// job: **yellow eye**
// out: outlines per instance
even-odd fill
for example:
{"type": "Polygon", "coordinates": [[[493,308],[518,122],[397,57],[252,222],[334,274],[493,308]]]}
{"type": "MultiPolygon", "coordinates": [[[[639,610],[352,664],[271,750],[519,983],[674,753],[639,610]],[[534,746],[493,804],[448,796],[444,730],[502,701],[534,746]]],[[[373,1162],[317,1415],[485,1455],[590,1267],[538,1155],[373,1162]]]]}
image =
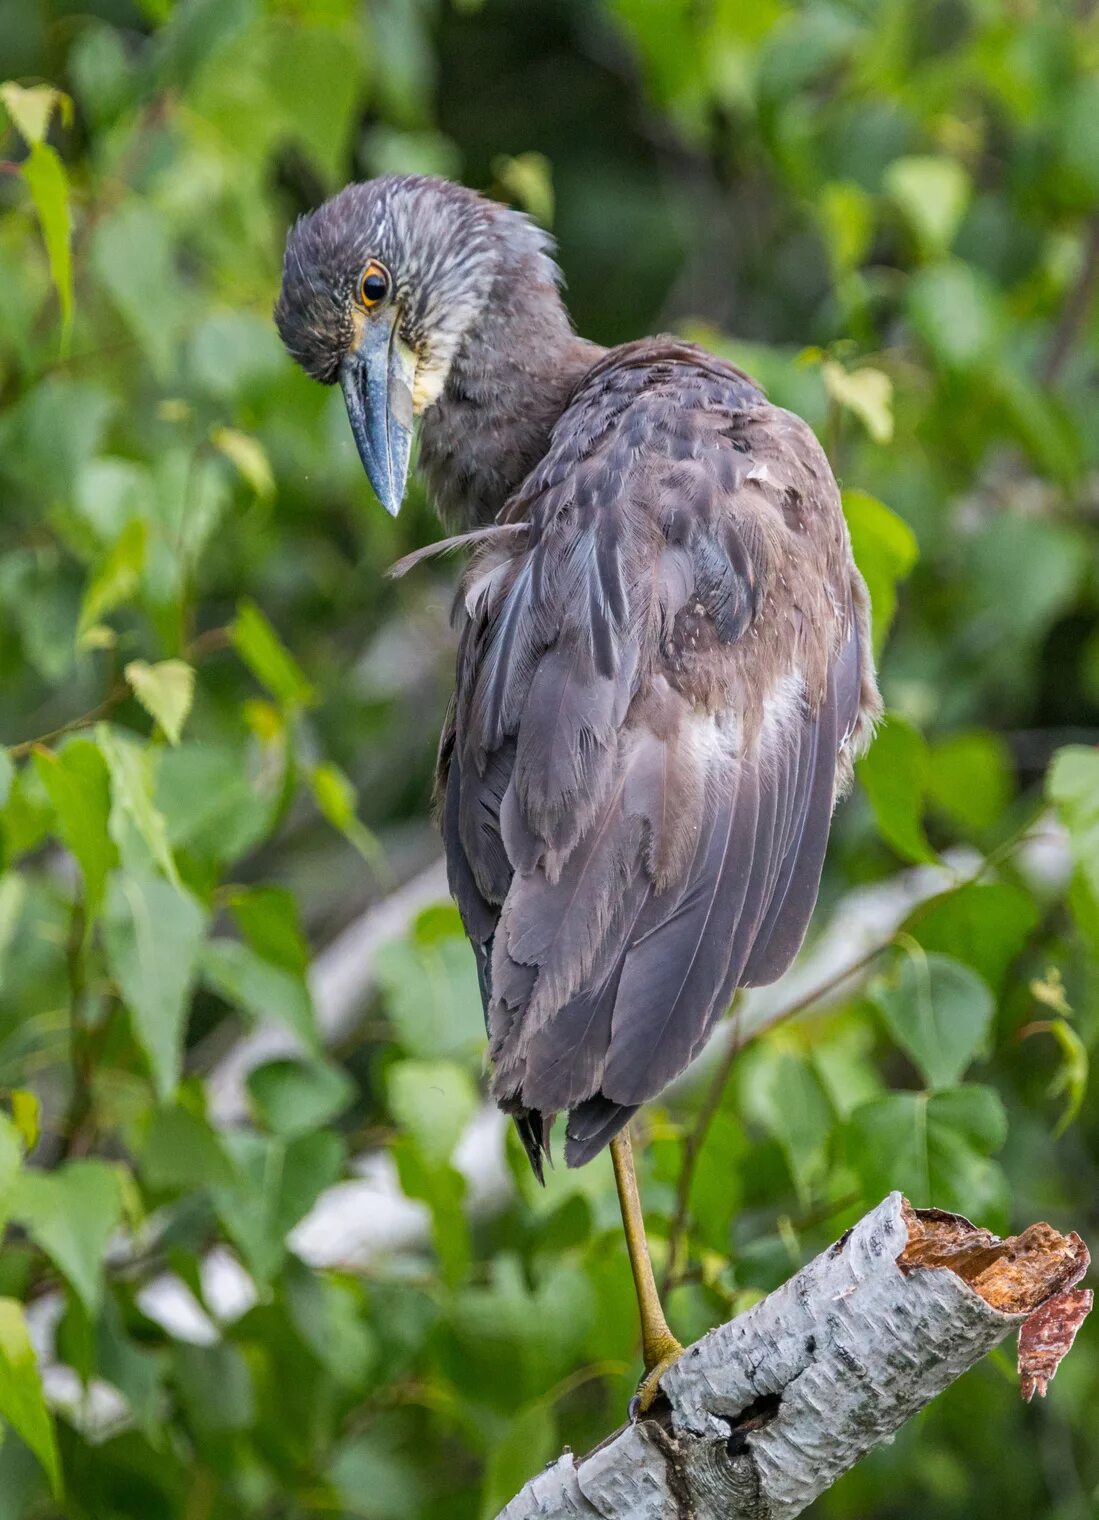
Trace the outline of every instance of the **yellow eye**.
{"type": "Polygon", "coordinates": [[[378,261],[371,260],[364,272],[360,287],[360,298],[363,306],[368,310],[380,304],[389,293],[390,279],[388,272],[378,261]]]}

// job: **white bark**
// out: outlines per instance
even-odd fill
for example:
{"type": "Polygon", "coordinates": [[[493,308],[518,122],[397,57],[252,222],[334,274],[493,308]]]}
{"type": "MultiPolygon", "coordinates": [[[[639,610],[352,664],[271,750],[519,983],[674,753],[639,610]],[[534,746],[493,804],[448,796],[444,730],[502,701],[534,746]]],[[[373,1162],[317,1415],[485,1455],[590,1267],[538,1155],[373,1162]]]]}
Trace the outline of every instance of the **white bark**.
{"type": "Polygon", "coordinates": [[[662,1381],[668,1404],[659,1416],[628,1426],[580,1463],[567,1453],[525,1486],[497,1520],[749,1520],[792,1520],[834,1481],[936,1396],[1027,1317],[995,1309],[949,1267],[901,1269],[897,1260],[908,1242],[904,1200],[895,1192],[857,1224],[853,1230],[761,1303],[692,1345],[662,1381]]]}

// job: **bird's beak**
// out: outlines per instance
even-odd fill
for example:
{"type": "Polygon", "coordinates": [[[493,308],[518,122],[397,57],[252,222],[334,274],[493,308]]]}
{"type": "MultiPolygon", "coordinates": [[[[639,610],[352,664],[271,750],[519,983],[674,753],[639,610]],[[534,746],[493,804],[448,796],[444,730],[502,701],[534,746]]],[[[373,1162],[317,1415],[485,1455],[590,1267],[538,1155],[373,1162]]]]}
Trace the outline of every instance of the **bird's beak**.
{"type": "Polygon", "coordinates": [[[388,512],[395,517],[400,509],[408,474],[413,422],[412,383],[415,369],[412,354],[396,332],[396,311],[365,320],[360,343],[343,360],[340,370],[340,382],[360,458],[375,493],[388,512]]]}

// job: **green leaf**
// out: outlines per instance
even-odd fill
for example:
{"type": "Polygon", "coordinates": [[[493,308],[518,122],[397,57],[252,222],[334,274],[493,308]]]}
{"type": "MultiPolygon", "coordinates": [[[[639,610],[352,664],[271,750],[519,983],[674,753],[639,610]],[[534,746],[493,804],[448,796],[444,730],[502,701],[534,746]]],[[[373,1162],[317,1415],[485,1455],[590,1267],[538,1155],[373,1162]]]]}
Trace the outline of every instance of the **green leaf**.
{"type": "Polygon", "coordinates": [[[375,959],[376,974],[383,994],[385,1008],[403,1052],[429,1060],[441,1057],[477,1057],[484,1046],[483,1014],[473,954],[464,936],[456,910],[449,906],[426,910],[417,921],[409,938],[380,946],[375,959]]]}
{"type": "Polygon", "coordinates": [[[14,765],[6,748],[0,745],[0,809],[7,803],[15,773],[14,765]]]}
{"type": "Polygon", "coordinates": [[[71,243],[72,227],[70,211],[68,178],[62,161],[56,151],[45,142],[34,142],[21,169],[31,194],[41,227],[51,274],[59,299],[62,322],[63,345],[67,343],[73,316],[73,285],[71,243]]]}
{"type": "Polygon", "coordinates": [[[355,1097],[355,1085],[339,1066],[323,1061],[305,1062],[279,1059],[254,1068],[247,1076],[247,1089],[258,1118],[270,1130],[285,1137],[308,1133],[330,1122],[348,1107],[355,1097]]]}
{"type": "Polygon", "coordinates": [[[227,862],[238,858],[265,836],[277,809],[280,778],[264,770],[254,775],[247,756],[231,745],[184,742],[178,748],[163,750],[157,755],[155,795],[156,805],[164,818],[171,847],[212,862],[227,862]]]}
{"type": "Polygon", "coordinates": [[[315,799],[322,814],[358,851],[376,869],[385,869],[381,849],[375,837],[357,816],[358,795],[355,788],[344,772],[331,762],[323,762],[310,769],[309,780],[315,799]]]}
{"type": "Polygon", "coordinates": [[[254,602],[245,598],[239,605],[237,617],[232,627],[233,642],[246,665],[271,694],[290,708],[309,707],[315,700],[315,693],[298,664],[284,646],[269,621],[254,602]]]}
{"type": "Polygon", "coordinates": [[[831,181],[822,186],[817,207],[835,270],[841,275],[859,267],[868,252],[874,229],[874,212],[872,199],[862,187],[852,181],[831,181]]]}
{"type": "Polygon", "coordinates": [[[123,1193],[117,1168],[98,1159],[70,1161],[55,1171],[24,1170],[14,1200],[13,1212],[33,1239],[68,1280],[90,1316],[95,1318],[102,1295],[103,1259],[110,1240],[122,1221],[123,1193]]]}
{"type": "Polygon", "coordinates": [[[235,407],[239,401],[278,377],[283,370],[285,356],[273,326],[265,314],[233,308],[214,308],[194,329],[189,338],[189,369],[200,386],[211,395],[235,407]]]}
{"type": "Polygon", "coordinates": [[[1086,1095],[1089,1081],[1090,1059],[1087,1047],[1071,1024],[1064,1018],[1055,1018],[1049,1021],[1049,1031],[1060,1047],[1061,1063],[1049,1087],[1050,1096],[1055,1097],[1065,1094],[1066,1099],[1063,1111],[1054,1131],[1054,1137],[1058,1138],[1065,1133],[1079,1115],[1086,1095]]]}
{"type": "Polygon", "coordinates": [[[215,428],[211,436],[214,446],[228,458],[242,478],[252,489],[256,496],[265,501],[271,500],[275,494],[275,480],[267,454],[261,443],[252,436],[229,427],[215,428]]]}
{"type": "Polygon", "coordinates": [[[402,1060],[393,1064],[387,1072],[387,1090],[389,1107],[402,1129],[415,1136],[426,1159],[431,1163],[448,1161],[460,1136],[478,1107],[477,1093],[467,1072],[454,1063],[402,1060]]]}
{"type": "Polygon", "coordinates": [[[345,833],[356,820],[357,791],[344,772],[330,762],[323,762],[312,769],[310,780],[315,799],[322,814],[337,829],[345,833]]]}
{"type": "Polygon", "coordinates": [[[846,1135],[847,1160],[862,1181],[865,1200],[875,1200],[898,1188],[916,1207],[933,1206],[961,1212],[995,1228],[1006,1223],[1006,1193],[1002,1171],[988,1158],[1003,1145],[1007,1131],[1006,1115],[998,1095],[990,1088],[969,1084],[932,1094],[895,1092],[862,1105],[849,1118],[846,1135]]]}
{"type": "Polygon", "coordinates": [[[973,731],[954,735],[931,746],[928,782],[928,796],[944,813],[964,826],[980,831],[987,830],[998,821],[1009,803],[1014,789],[1014,774],[1010,754],[1003,740],[991,731],[973,731]]]}
{"type": "Polygon", "coordinates": [[[183,1106],[161,1107],[155,1112],[139,1153],[139,1166],[146,1186],[157,1191],[189,1191],[203,1187],[231,1185],[234,1179],[232,1166],[217,1135],[206,1121],[183,1106]]]}
{"type": "Polygon", "coordinates": [[[889,713],[866,756],[858,763],[858,777],[867,794],[881,835],[900,855],[917,862],[930,862],[938,859],[925,836],[922,822],[928,763],[927,746],[920,732],[895,713],[889,713]]]}
{"type": "MultiPolygon", "coordinates": [[[[119,397],[90,380],[74,380],[54,374],[32,387],[0,417],[0,447],[4,460],[4,473],[21,483],[30,496],[46,509],[73,491],[80,476],[102,444],[104,433],[119,404],[119,397]]],[[[32,560],[27,569],[42,572],[43,562],[32,560]]],[[[51,587],[56,580],[55,573],[48,578],[51,587]]]]}
{"type": "Polygon", "coordinates": [[[378,1357],[377,1341],[365,1314],[361,1290],[355,1284],[319,1274],[290,1262],[284,1278],[287,1311],[297,1333],[321,1365],[328,1370],[339,1385],[353,1390],[362,1387],[378,1357]]]}
{"type": "Polygon", "coordinates": [[[311,997],[303,977],[293,975],[263,959],[247,946],[231,939],[213,938],[205,947],[202,956],[202,974],[204,982],[225,999],[259,1020],[274,1019],[287,1027],[299,1037],[308,1050],[316,1052],[320,1049],[311,997]]]}
{"type": "Polygon", "coordinates": [[[37,1143],[41,1128],[41,1103],[36,1093],[24,1088],[11,1089],[9,1096],[12,1114],[12,1120],[21,1138],[24,1149],[29,1152],[37,1143]]]}
{"type": "Polygon", "coordinates": [[[543,226],[551,228],[554,218],[555,202],[551,161],[541,153],[530,151],[514,156],[501,155],[493,160],[492,171],[500,186],[515,203],[543,226]]]}
{"type": "Polygon", "coordinates": [[[102,1313],[94,1329],[95,1341],[92,1360],[97,1376],[118,1389],[129,1405],[134,1422],[149,1441],[155,1443],[162,1426],[163,1397],[162,1388],[164,1369],[163,1355],[159,1347],[144,1348],[128,1336],[116,1295],[109,1293],[105,1296],[102,1313]]]}
{"type": "Polygon", "coordinates": [[[1093,955],[1099,956],[1099,890],[1093,887],[1089,878],[1082,868],[1077,867],[1069,884],[1067,900],[1073,918],[1085,943],[1093,955]]]}
{"type": "Polygon", "coordinates": [[[2,1238],[5,1227],[13,1206],[22,1164],[23,1153],[26,1143],[17,1122],[0,1111],[0,1238],[2,1238]]]}
{"type": "Polygon", "coordinates": [[[468,1274],[472,1256],[469,1227],[464,1208],[466,1186],[464,1177],[446,1162],[431,1162],[411,1133],[398,1137],[390,1149],[397,1168],[402,1190],[409,1197],[426,1203],[432,1216],[432,1238],[445,1282],[453,1288],[468,1274]]]}
{"type": "Polygon", "coordinates": [[[110,802],[109,772],[100,748],[88,739],[72,739],[58,753],[42,749],[35,752],[34,763],[55,811],[58,832],[80,867],[85,882],[85,913],[88,928],[97,920],[102,905],[107,875],[117,862],[117,851],[109,832],[110,802]]]}
{"type": "Polygon", "coordinates": [[[36,1456],[48,1478],[54,1497],[60,1501],[62,1490],[60,1465],[52,1418],[45,1404],[41,1380],[22,1305],[12,1298],[0,1298],[0,1414],[36,1456]]]}
{"type": "Polygon", "coordinates": [[[369,1520],[406,1520],[425,1513],[426,1491],[431,1480],[414,1453],[398,1447],[392,1435],[382,1430],[373,1429],[340,1440],[329,1458],[325,1478],[337,1498],[338,1513],[354,1516],[362,1507],[362,1495],[369,1495],[369,1520]]]}
{"type": "Polygon", "coordinates": [[[223,1435],[248,1430],[255,1422],[255,1396],[249,1364],[237,1346],[224,1342],[208,1346],[177,1344],[173,1347],[174,1376],[188,1420],[199,1433],[223,1435]]]}
{"type": "Polygon", "coordinates": [[[133,829],[143,843],[148,855],[174,885],[181,886],[169,840],[166,821],[154,802],[155,781],[154,754],[147,749],[113,730],[104,723],[96,727],[96,742],[107,764],[111,782],[110,831],[124,863],[141,859],[134,850],[133,829]]]}
{"type": "Polygon", "coordinates": [[[927,955],[918,950],[903,956],[891,976],[878,978],[872,983],[869,996],[880,1011],[894,1040],[909,1054],[933,1088],[946,1088],[958,1081],[988,1038],[996,1006],[987,984],[967,966],[938,954],[927,955]]]}
{"type": "Polygon", "coordinates": [[[694,1223],[691,1235],[697,1243],[724,1255],[728,1252],[733,1222],[743,1206],[745,1189],[749,1174],[744,1170],[752,1164],[752,1155],[743,1124],[725,1108],[716,1113],[707,1134],[707,1144],[700,1149],[691,1186],[689,1204],[694,1223]]]}
{"type": "Polygon", "coordinates": [[[140,344],[154,372],[162,378],[172,374],[178,342],[187,314],[181,293],[185,288],[176,269],[173,246],[164,215],[147,201],[132,194],[97,223],[92,239],[91,264],[102,287],[107,291],[122,318],[140,344]]]}
{"type": "Polygon", "coordinates": [[[779,1143],[800,1198],[806,1203],[814,1187],[825,1175],[828,1141],[835,1118],[825,1090],[812,1066],[797,1053],[769,1042],[760,1046],[744,1075],[743,1089],[745,1109],[779,1143]]]}
{"type": "Polygon", "coordinates": [[[822,374],[826,390],[833,401],[859,418],[874,443],[885,445],[892,441],[894,428],[893,407],[893,383],[889,375],[879,369],[865,365],[854,371],[847,371],[835,360],[825,359],[822,364],[822,374]]]}
{"type": "Polygon", "coordinates": [[[904,520],[875,498],[858,489],[843,492],[843,506],[856,563],[866,582],[871,601],[873,646],[876,654],[880,654],[895,614],[898,584],[909,575],[919,557],[915,534],[904,520]]]}
{"type": "Polygon", "coordinates": [[[917,940],[926,952],[943,954],[971,966],[995,992],[999,992],[1015,959],[1024,946],[1037,921],[1037,907],[1028,893],[1008,883],[971,883],[930,898],[915,908],[903,927],[906,934],[917,940]]]}
{"type": "Polygon", "coordinates": [[[293,894],[285,888],[266,886],[234,888],[229,895],[228,906],[238,927],[251,948],[265,960],[294,975],[303,976],[308,969],[310,954],[302,929],[296,901],[293,894]]]}
{"type": "Polygon", "coordinates": [[[990,362],[996,354],[1003,330],[1003,318],[996,294],[987,277],[969,264],[954,260],[936,264],[919,272],[910,283],[907,301],[909,316],[938,362],[946,369],[963,371],[990,362]]]}
{"type": "Polygon", "coordinates": [[[215,1204],[225,1229],[241,1251],[247,1265],[262,1286],[268,1284],[277,1273],[286,1256],[286,1236],[312,1206],[321,1192],[338,1181],[344,1161],[344,1145],[338,1136],[327,1129],[287,1140],[237,1133],[226,1138],[239,1179],[231,1186],[214,1189],[215,1204]]]}
{"type": "MultiPolygon", "coordinates": [[[[54,822],[53,810],[36,769],[26,764],[15,773],[10,796],[2,814],[3,854],[7,863],[12,866],[24,855],[37,847],[47,835],[54,822]]],[[[5,927],[10,923],[6,914],[0,910],[0,951],[3,947],[5,927]]],[[[5,879],[8,892],[12,893],[23,883],[21,878],[10,876],[5,879]]],[[[10,896],[6,902],[9,911],[15,900],[10,896]]]]}
{"type": "MultiPolygon", "coordinates": [[[[266,129],[275,131],[277,141],[289,139],[303,145],[329,182],[338,178],[350,152],[360,109],[363,65],[358,48],[348,40],[347,31],[323,26],[285,25],[269,28],[263,37],[256,73],[267,85],[260,109],[266,129]]],[[[248,61],[255,52],[251,33],[240,42],[248,61]]]]}
{"type": "Polygon", "coordinates": [[[169,659],[152,665],[142,660],[132,661],[125,666],[124,675],[138,700],[158,725],[173,747],[179,744],[183,727],[190,712],[194,696],[195,672],[189,664],[179,659],[169,659]]]}
{"type": "Polygon", "coordinates": [[[12,943],[23,911],[27,895],[27,883],[23,876],[13,871],[0,876],[0,987],[3,986],[4,979],[2,962],[12,943]]]}
{"type": "Polygon", "coordinates": [[[135,1036],[147,1056],[158,1095],[165,1100],[175,1091],[180,1073],[187,1014],[199,956],[206,929],[206,913],[188,892],[151,874],[122,871],[111,877],[104,927],[104,937],[108,967],[129,1010],[135,1036]]]}
{"type": "Polygon", "coordinates": [[[78,637],[82,637],[108,613],[131,599],[139,586],[146,560],[147,544],[147,524],[140,519],[134,518],[125,525],[114,544],[92,574],[84,594],[78,626],[78,637]]]}
{"type": "Polygon", "coordinates": [[[554,1455],[557,1441],[556,1422],[551,1404],[538,1400],[518,1411],[507,1423],[504,1435],[492,1444],[488,1453],[482,1490],[480,1514],[483,1520],[492,1520],[519,1492],[527,1480],[537,1474],[554,1455]]]}
{"type": "Polygon", "coordinates": [[[160,29],[157,35],[158,53],[157,84],[162,88],[166,85],[193,90],[195,73],[221,55],[227,41],[242,29],[252,14],[252,7],[240,0],[195,0],[181,7],[172,0],[141,0],[141,8],[160,29]]]}
{"type": "Polygon", "coordinates": [[[961,165],[953,159],[940,156],[913,156],[894,159],[885,174],[885,188],[905,216],[925,253],[932,255],[945,254],[952,243],[968,204],[971,188],[969,176],[961,165]]]}
{"type": "Polygon", "coordinates": [[[1001,689],[1014,695],[1016,666],[1032,658],[1032,648],[1074,601],[1092,562],[1088,547],[1079,534],[1044,518],[1000,513],[963,542],[960,572],[965,587],[968,620],[961,626],[977,628],[984,647],[1001,655],[996,671],[1001,677],[1001,689]]]}
{"type": "Polygon", "coordinates": [[[1053,760],[1047,779],[1047,792],[1069,834],[1072,853],[1086,877],[1094,893],[1099,894],[1099,749],[1073,744],[1059,750],[1053,760]]]}
{"type": "Polygon", "coordinates": [[[59,111],[64,121],[70,122],[72,118],[72,102],[69,96],[49,84],[25,87],[11,81],[0,84],[0,98],[16,128],[29,146],[43,142],[55,109],[59,111]]]}

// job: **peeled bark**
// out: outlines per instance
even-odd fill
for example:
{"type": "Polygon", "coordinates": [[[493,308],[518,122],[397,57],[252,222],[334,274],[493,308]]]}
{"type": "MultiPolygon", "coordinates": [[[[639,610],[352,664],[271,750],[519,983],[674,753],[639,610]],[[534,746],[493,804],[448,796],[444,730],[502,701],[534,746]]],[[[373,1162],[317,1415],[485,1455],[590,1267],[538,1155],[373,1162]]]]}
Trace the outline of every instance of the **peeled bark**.
{"type": "Polygon", "coordinates": [[[525,1486],[498,1520],[790,1520],[1013,1330],[1021,1328],[1020,1369],[1024,1395],[1044,1389],[1091,1304],[1091,1293],[1074,1288],[1089,1264],[1084,1242],[1041,1224],[1003,1242],[957,1216],[934,1210],[916,1211],[896,1192],[768,1298],[690,1347],[662,1381],[664,1397],[649,1418],[625,1427],[579,1463],[568,1453],[525,1486]]]}

